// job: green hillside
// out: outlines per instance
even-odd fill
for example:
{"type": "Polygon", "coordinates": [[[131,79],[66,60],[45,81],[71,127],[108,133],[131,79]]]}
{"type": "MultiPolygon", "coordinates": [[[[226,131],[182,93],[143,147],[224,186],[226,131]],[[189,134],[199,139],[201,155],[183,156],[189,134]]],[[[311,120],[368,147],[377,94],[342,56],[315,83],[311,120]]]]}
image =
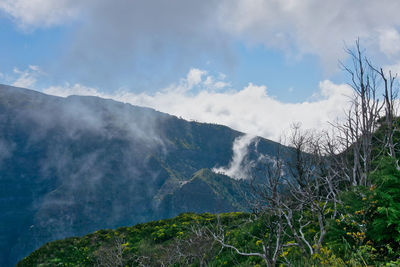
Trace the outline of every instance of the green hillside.
{"type": "MultiPolygon", "coordinates": [[[[208,213],[201,214],[185,213],[171,219],[150,222],[130,227],[120,227],[114,230],[100,230],[82,237],[75,237],[48,243],[18,263],[18,267],[25,266],[265,266],[263,259],[258,256],[241,256],[233,249],[218,242],[218,238],[223,238],[225,243],[233,246],[242,252],[250,252],[263,254],[262,246],[274,230],[269,227],[271,220],[276,220],[277,216],[234,212],[215,215],[208,213]]],[[[298,246],[285,246],[281,249],[276,263],[281,266],[400,266],[400,173],[387,158],[380,170],[371,178],[374,183],[371,187],[353,187],[342,194],[343,203],[338,207],[343,216],[330,220],[327,225],[327,237],[317,252],[310,256],[302,252],[298,246]]],[[[303,230],[307,239],[313,240],[318,229],[318,220],[309,213],[308,217],[309,223],[303,230]]],[[[192,180],[207,180],[207,175],[201,175],[205,170],[194,176],[192,180]]],[[[291,245],[294,241],[284,236],[283,243],[291,245]]]]}
{"type": "Polygon", "coordinates": [[[394,120],[392,129],[383,117],[364,135],[354,135],[345,147],[335,147],[326,136],[294,129],[289,148],[260,138],[248,145],[248,152],[242,160],[241,165],[252,179],[237,180],[210,170],[214,167],[228,166],[233,154],[233,142],[243,134],[222,126],[189,122],[151,110],[93,97],[52,98],[25,90],[2,90],[0,126],[8,131],[0,131],[1,152],[0,179],[2,192],[0,245],[3,265],[7,266],[38,248],[20,262],[20,266],[302,266],[400,266],[400,171],[397,147],[399,141],[398,120],[394,120]]]}
{"type": "MultiPolygon", "coordinates": [[[[104,228],[112,228],[176,216],[184,212],[215,212],[246,211],[240,192],[246,189],[245,183],[208,171],[215,167],[228,166],[232,158],[234,140],[244,134],[220,125],[190,122],[148,108],[144,108],[96,97],[73,96],[65,98],[51,96],[25,89],[0,85],[0,266],[13,266],[20,259],[47,242],[72,236],[82,235],[104,228]]],[[[259,137],[256,142],[249,145],[249,152],[243,160],[243,165],[255,160],[261,155],[273,156],[281,145],[259,137]]]]}
{"type": "MultiPolygon", "coordinates": [[[[246,264],[259,262],[255,260],[249,260],[245,258],[236,257],[228,251],[220,252],[218,246],[206,231],[200,236],[194,232],[203,227],[212,227],[218,216],[207,213],[203,214],[185,213],[171,219],[151,222],[130,227],[121,227],[115,230],[100,230],[80,238],[69,238],[64,240],[52,242],[45,245],[20,262],[17,266],[106,266],[108,262],[113,266],[138,266],[142,263],[146,266],[160,266],[164,264],[176,264],[184,266],[188,264],[197,265],[201,262],[211,264],[215,266],[225,265],[230,266],[236,261],[246,264]],[[180,255],[181,252],[188,255],[184,256],[180,255]]],[[[248,214],[235,212],[237,213],[227,213],[219,215],[222,224],[237,232],[236,226],[241,224],[250,218],[248,214]]]]}

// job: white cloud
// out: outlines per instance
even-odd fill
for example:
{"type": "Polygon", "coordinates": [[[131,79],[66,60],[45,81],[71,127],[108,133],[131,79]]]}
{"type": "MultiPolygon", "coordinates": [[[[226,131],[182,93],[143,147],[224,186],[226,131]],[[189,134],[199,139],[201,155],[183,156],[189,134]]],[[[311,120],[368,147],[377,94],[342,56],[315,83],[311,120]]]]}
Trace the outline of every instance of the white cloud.
{"type": "Polygon", "coordinates": [[[215,85],[219,82],[218,78],[206,76],[206,71],[191,69],[189,73],[202,73],[200,81],[196,78],[196,86],[190,89],[184,86],[190,85],[189,80],[193,81],[193,77],[189,74],[186,79],[182,79],[178,85],[173,85],[154,94],[141,93],[137,94],[124,91],[118,91],[112,94],[103,93],[96,89],[83,86],[78,84],[52,87],[43,90],[43,92],[64,97],[72,94],[85,95],[93,95],[129,103],[136,105],[149,107],[190,120],[222,124],[244,132],[269,138],[278,141],[283,132],[288,131],[292,123],[299,122],[306,128],[323,129],[329,126],[327,122],[332,121],[341,116],[349,103],[347,96],[351,94],[351,88],[347,85],[342,84],[338,85],[327,80],[320,83],[319,93],[314,96],[313,101],[309,101],[297,103],[287,103],[281,102],[268,95],[266,86],[258,86],[251,83],[238,91],[228,87],[224,90],[215,90],[215,85]],[[210,80],[214,81],[210,85],[210,80]]]}
{"type": "MultiPolygon", "coordinates": [[[[400,18],[397,14],[400,7],[400,2],[396,0],[389,0],[384,2],[371,0],[367,1],[338,0],[334,1],[304,0],[289,0],[285,1],[263,0],[237,0],[234,5],[227,1],[226,7],[222,9],[225,14],[222,18],[222,24],[227,31],[238,37],[253,43],[262,43],[267,46],[285,50],[295,55],[302,54],[316,54],[323,60],[328,68],[336,67],[337,59],[342,59],[346,56],[343,50],[344,42],[352,46],[357,36],[361,38],[363,45],[374,46],[382,33],[382,29],[391,29],[393,35],[393,30],[400,25],[400,18]]],[[[387,46],[381,46],[382,52],[387,53],[387,46]]],[[[382,36],[387,39],[394,36],[382,36]]]]}
{"type": "Polygon", "coordinates": [[[0,9],[7,13],[15,19],[20,27],[24,29],[28,29],[34,27],[47,27],[59,24],[77,16],[80,8],[83,8],[83,5],[78,3],[84,1],[58,0],[57,1],[51,0],[0,0],[0,9]]]}
{"type": "Polygon", "coordinates": [[[27,69],[22,71],[17,68],[14,68],[13,72],[17,76],[12,85],[18,87],[29,88],[33,88],[37,81],[38,76],[42,75],[43,73],[39,67],[34,65],[30,65],[27,69]]]}
{"type": "Polygon", "coordinates": [[[72,85],[69,83],[65,83],[64,85],[52,86],[42,89],[41,91],[46,94],[62,97],[67,97],[72,95],[87,96],[95,96],[103,98],[111,99],[117,99],[122,102],[124,101],[119,100],[120,95],[118,94],[109,94],[99,91],[99,89],[85,86],[77,83],[72,85]]]}
{"type": "Polygon", "coordinates": [[[189,89],[190,89],[194,86],[199,84],[202,80],[202,76],[206,74],[207,74],[207,72],[202,70],[192,68],[189,72],[186,79],[187,80],[188,88],[189,89]]]}
{"type": "Polygon", "coordinates": [[[397,62],[397,63],[390,65],[384,66],[383,68],[384,72],[388,73],[390,70],[392,73],[392,75],[396,75],[400,74],[400,62],[397,62]]]}
{"type": "Polygon", "coordinates": [[[44,93],[57,96],[66,97],[72,95],[92,96],[105,97],[106,97],[106,95],[99,92],[98,89],[84,86],[79,84],[69,85],[71,84],[67,83],[63,86],[52,86],[42,90],[44,93]]]}
{"type": "MultiPolygon", "coordinates": [[[[343,50],[344,42],[351,45],[358,36],[364,46],[376,48],[383,54],[391,56],[400,52],[398,31],[400,24],[398,13],[400,9],[400,1],[396,0],[377,1],[373,0],[358,1],[350,0],[323,1],[317,0],[223,0],[219,1],[211,0],[198,1],[174,0],[166,2],[162,0],[134,1],[125,1],[89,0],[85,1],[67,0],[0,0],[0,9],[7,13],[21,26],[27,28],[47,27],[78,19],[83,21],[70,46],[74,61],[83,61],[76,64],[89,64],[97,68],[104,67],[99,62],[99,53],[103,58],[116,59],[111,66],[121,61],[130,61],[134,55],[146,53],[150,56],[162,58],[163,53],[168,53],[166,47],[173,43],[181,60],[213,51],[215,55],[230,53],[228,47],[238,40],[251,44],[260,44],[285,51],[289,55],[296,57],[305,54],[318,55],[329,69],[336,68],[338,59],[344,59],[346,55],[343,50]]],[[[227,60],[223,55],[220,59],[227,60]]]]}
{"type": "Polygon", "coordinates": [[[222,173],[231,177],[238,180],[242,179],[246,179],[249,177],[248,168],[246,168],[247,164],[243,167],[243,162],[245,158],[248,153],[248,149],[250,144],[255,141],[255,136],[249,135],[242,135],[244,136],[237,137],[234,141],[232,149],[233,153],[232,159],[228,166],[226,167],[213,168],[213,171],[217,173],[222,173]]]}
{"type": "Polygon", "coordinates": [[[385,55],[389,57],[398,55],[400,51],[400,36],[397,30],[393,28],[388,29],[380,31],[379,40],[379,45],[380,49],[385,55]]]}

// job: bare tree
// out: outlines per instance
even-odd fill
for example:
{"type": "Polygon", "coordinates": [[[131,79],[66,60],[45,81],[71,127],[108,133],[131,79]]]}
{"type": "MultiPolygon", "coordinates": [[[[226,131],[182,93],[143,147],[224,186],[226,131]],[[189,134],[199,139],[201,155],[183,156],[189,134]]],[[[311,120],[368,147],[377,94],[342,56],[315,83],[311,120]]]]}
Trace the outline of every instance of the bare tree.
{"type": "Polygon", "coordinates": [[[209,260],[212,259],[218,249],[216,242],[210,232],[209,228],[197,222],[190,226],[187,230],[188,235],[175,237],[166,244],[161,245],[147,244],[143,244],[133,256],[131,262],[134,262],[134,266],[187,266],[195,264],[201,267],[207,266],[209,260]]]}
{"type": "Polygon", "coordinates": [[[209,228],[208,228],[197,223],[190,227],[189,236],[185,237],[179,237],[174,239],[167,247],[163,248],[163,252],[164,256],[160,261],[161,266],[171,266],[175,264],[180,264],[184,266],[187,266],[196,262],[198,262],[200,267],[207,266],[208,262],[213,256],[216,249],[215,243],[216,241],[210,233],[209,228]]]}
{"type": "Polygon", "coordinates": [[[242,233],[256,240],[259,247],[259,251],[248,251],[244,248],[240,249],[230,243],[227,233],[220,222],[219,217],[217,225],[214,231],[210,231],[215,240],[224,248],[231,249],[239,255],[246,256],[252,256],[261,258],[267,266],[271,267],[276,266],[283,248],[295,244],[285,244],[284,238],[288,228],[284,215],[283,208],[283,202],[285,197],[283,193],[284,189],[284,162],[281,157],[281,152],[279,148],[275,157],[269,159],[266,165],[266,173],[267,177],[264,184],[256,184],[254,178],[251,184],[252,191],[252,195],[248,204],[253,212],[251,217],[241,227],[242,233]],[[246,230],[246,226],[256,222],[261,224],[262,231],[256,235],[246,230]]]}
{"type": "Polygon", "coordinates": [[[372,145],[375,132],[378,126],[378,122],[383,105],[380,101],[378,96],[379,84],[377,73],[368,60],[364,55],[364,51],[362,51],[358,39],[354,50],[347,49],[347,53],[349,54],[353,64],[350,67],[342,64],[343,69],[349,73],[352,81],[350,84],[353,89],[354,95],[352,99],[352,105],[350,109],[347,113],[347,117],[345,123],[336,127],[340,132],[339,137],[342,141],[345,150],[352,150],[352,155],[351,159],[352,163],[347,165],[351,171],[351,185],[367,185],[367,176],[372,170],[373,155],[372,150],[372,145]]]}
{"type": "Polygon", "coordinates": [[[215,240],[224,248],[232,249],[234,251],[239,255],[244,256],[250,256],[259,257],[264,260],[264,261],[268,267],[272,267],[277,265],[273,258],[269,258],[267,248],[264,241],[262,241],[262,252],[247,252],[240,249],[233,245],[229,244],[229,242],[226,238],[227,234],[224,228],[220,222],[219,219],[215,230],[211,230],[210,232],[214,239],[215,240]]]}
{"type": "Polygon", "coordinates": [[[125,252],[126,246],[126,242],[122,238],[116,237],[113,241],[111,245],[103,245],[95,252],[96,266],[101,267],[122,267],[126,266],[131,257],[127,257],[125,252]]]}
{"type": "Polygon", "coordinates": [[[210,233],[206,228],[198,224],[191,226],[190,236],[186,238],[181,239],[177,247],[177,251],[185,258],[190,261],[197,260],[200,267],[207,266],[208,261],[214,253],[216,248],[214,239],[210,233]]]}
{"type": "Polygon", "coordinates": [[[324,151],[326,145],[323,145],[322,137],[313,133],[301,131],[298,125],[294,125],[289,141],[291,148],[287,154],[279,152],[271,164],[266,165],[267,175],[265,183],[252,185],[255,196],[252,209],[256,220],[261,220],[266,230],[259,235],[254,237],[262,243],[259,251],[244,251],[230,244],[225,236],[223,227],[219,227],[217,232],[212,235],[224,248],[230,248],[240,255],[247,256],[254,256],[262,258],[267,266],[276,266],[283,251],[286,247],[293,246],[298,247],[304,255],[312,255],[320,249],[324,240],[328,219],[337,216],[336,208],[338,192],[337,174],[331,170],[324,151]],[[315,230],[313,235],[305,233],[311,227],[315,230]]]}
{"type": "Polygon", "coordinates": [[[388,150],[388,155],[396,160],[396,152],[395,145],[393,140],[393,136],[396,130],[395,123],[397,113],[396,105],[395,107],[395,102],[398,96],[398,87],[395,86],[396,82],[397,74],[393,75],[390,69],[386,75],[382,68],[379,69],[374,67],[370,62],[369,65],[381,78],[383,82],[383,93],[385,113],[385,138],[384,143],[388,150]]]}
{"type": "Polygon", "coordinates": [[[341,203],[340,192],[349,186],[369,185],[368,176],[377,168],[373,164],[383,151],[387,151],[391,157],[396,158],[396,145],[393,140],[393,135],[396,130],[396,112],[395,105],[397,97],[397,89],[395,85],[396,76],[392,76],[391,71],[388,76],[380,69],[374,68],[365,56],[357,40],[355,50],[347,50],[353,65],[349,67],[342,65],[344,69],[349,73],[354,94],[351,100],[351,107],[346,113],[345,122],[331,123],[335,126],[333,133],[324,132],[320,134],[308,131],[302,131],[298,125],[294,125],[288,144],[291,148],[286,155],[278,152],[273,164],[267,164],[265,184],[252,184],[253,192],[251,206],[256,220],[262,220],[266,229],[262,234],[256,237],[262,244],[259,250],[240,248],[231,244],[226,236],[223,228],[220,224],[212,234],[215,240],[220,243],[222,247],[230,249],[243,256],[253,256],[262,258],[267,266],[275,266],[279,263],[280,257],[287,246],[296,246],[305,255],[311,256],[319,251],[323,245],[329,220],[339,218],[337,206],[341,203]],[[386,128],[383,146],[375,146],[379,143],[376,134],[384,107],[384,111],[386,128]],[[382,91],[384,102],[379,98],[382,91]]]}
{"type": "MultiPolygon", "coordinates": [[[[328,220],[337,217],[337,208],[340,179],[335,170],[331,165],[326,150],[329,141],[325,140],[324,135],[313,132],[301,131],[300,127],[295,125],[288,144],[295,149],[294,157],[287,162],[287,169],[290,174],[285,176],[286,191],[288,195],[287,201],[283,202],[283,213],[290,228],[289,237],[294,238],[297,244],[304,253],[312,255],[320,249],[322,245],[327,231],[326,229],[328,220]],[[312,226],[315,232],[312,236],[304,234],[304,230],[312,226]]],[[[332,143],[330,147],[332,150],[332,143]]]]}

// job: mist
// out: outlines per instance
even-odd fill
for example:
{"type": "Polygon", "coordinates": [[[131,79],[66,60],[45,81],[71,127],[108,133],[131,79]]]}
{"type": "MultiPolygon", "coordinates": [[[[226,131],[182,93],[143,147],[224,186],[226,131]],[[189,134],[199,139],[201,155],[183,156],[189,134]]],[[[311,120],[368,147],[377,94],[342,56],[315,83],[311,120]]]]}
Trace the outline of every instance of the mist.
{"type": "Polygon", "coordinates": [[[246,161],[246,157],[249,152],[249,147],[251,143],[255,142],[256,138],[255,136],[247,134],[238,137],[234,140],[232,148],[233,154],[232,159],[227,167],[216,167],[212,169],[215,172],[224,174],[234,179],[240,180],[241,179],[248,179],[250,174],[249,171],[254,165],[246,161]]]}
{"type": "Polygon", "coordinates": [[[48,241],[87,233],[101,228],[125,225],[146,221],[152,218],[153,198],[167,178],[159,162],[165,159],[172,144],[166,139],[160,125],[168,115],[150,109],[140,108],[110,100],[106,100],[95,97],[70,97],[64,98],[48,96],[43,94],[14,87],[0,86],[0,97],[5,101],[1,105],[3,115],[0,119],[0,125],[5,126],[0,135],[0,172],[2,187],[9,189],[1,197],[13,202],[3,212],[17,222],[9,225],[8,220],[4,220],[6,233],[0,233],[5,243],[0,242],[1,250],[8,254],[11,262],[15,263],[17,259],[48,241]],[[13,238],[11,234],[17,234],[23,238],[13,238]]]}
{"type": "MultiPolygon", "coordinates": [[[[215,166],[230,166],[221,169],[236,178],[242,178],[247,173],[240,171],[248,152],[248,147],[254,138],[248,136],[240,137],[241,133],[220,125],[190,122],[155,110],[91,96],[56,97],[25,89],[0,85],[1,109],[4,115],[0,117],[0,153],[2,160],[0,164],[0,183],[4,190],[2,198],[12,203],[1,208],[4,216],[0,241],[2,265],[12,265],[35,249],[50,241],[67,237],[86,234],[100,229],[131,225],[142,222],[175,216],[183,212],[186,206],[180,200],[185,191],[179,193],[180,188],[190,184],[192,176],[201,169],[211,169],[215,166]]],[[[197,212],[229,211],[233,209],[227,201],[224,205],[206,206],[197,212]]]]}

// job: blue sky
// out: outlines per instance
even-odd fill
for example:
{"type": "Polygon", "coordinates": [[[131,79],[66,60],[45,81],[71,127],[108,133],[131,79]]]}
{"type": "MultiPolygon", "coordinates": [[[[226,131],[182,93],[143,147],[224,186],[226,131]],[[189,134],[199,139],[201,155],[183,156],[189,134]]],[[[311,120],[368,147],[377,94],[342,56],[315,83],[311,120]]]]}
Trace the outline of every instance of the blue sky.
{"type": "Polygon", "coordinates": [[[76,1],[72,0],[0,0],[0,83],[24,87],[60,96],[67,96],[71,94],[96,95],[134,104],[147,106],[188,119],[226,124],[234,128],[275,139],[292,122],[300,121],[307,127],[321,128],[326,121],[338,116],[347,104],[343,93],[351,93],[350,88],[346,87],[347,77],[338,67],[338,61],[347,62],[348,58],[344,50],[345,45],[351,48],[357,37],[375,63],[387,69],[400,70],[400,19],[397,13],[400,8],[399,1],[386,0],[384,4],[372,0],[362,1],[338,0],[334,1],[300,0],[206,0],[202,1],[180,0],[117,1],[97,0],[76,1]]]}
{"type": "Polygon", "coordinates": [[[86,82],[86,85],[99,87],[106,91],[112,91],[123,87],[135,92],[152,92],[165,87],[185,76],[189,69],[194,67],[228,75],[232,85],[241,88],[251,82],[258,84],[268,84],[271,95],[281,100],[294,102],[305,100],[318,88],[318,82],[324,78],[323,68],[317,56],[313,55],[305,55],[300,59],[290,59],[281,51],[274,49],[267,49],[264,45],[249,46],[242,42],[236,41],[231,46],[232,57],[231,62],[225,62],[219,58],[214,59],[212,55],[205,54],[189,62],[178,62],[175,48],[167,48],[162,62],[158,62],[156,66],[147,62],[152,60],[150,55],[146,55],[142,58],[135,58],[135,61],[142,61],[144,66],[149,65],[144,74],[142,70],[136,70],[142,77],[130,78],[131,72],[129,68],[134,68],[127,62],[127,69],[122,69],[117,75],[118,79],[104,85],[103,77],[88,76],[72,71],[66,72],[57,64],[59,60],[64,61],[68,51],[71,36],[79,25],[58,25],[54,27],[21,29],[16,22],[4,13],[0,19],[0,40],[2,48],[0,52],[1,63],[0,68],[1,73],[11,75],[14,69],[25,70],[31,65],[38,66],[45,74],[35,83],[34,88],[39,90],[57,83],[79,83],[86,82]],[[175,71],[168,71],[169,67],[178,65],[175,71]],[[162,79],[156,77],[162,74],[162,79]]]}

